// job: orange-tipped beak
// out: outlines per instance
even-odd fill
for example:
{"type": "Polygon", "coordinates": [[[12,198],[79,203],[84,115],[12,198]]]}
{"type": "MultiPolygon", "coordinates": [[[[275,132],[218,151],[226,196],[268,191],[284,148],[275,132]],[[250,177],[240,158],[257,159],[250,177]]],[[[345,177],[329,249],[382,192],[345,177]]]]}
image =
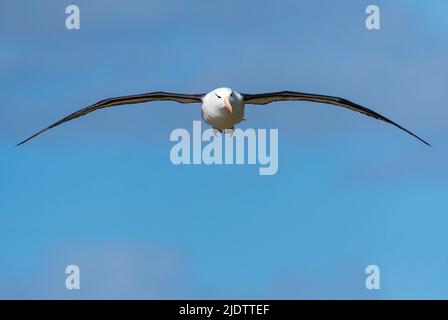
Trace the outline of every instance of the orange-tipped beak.
{"type": "Polygon", "coordinates": [[[229,97],[224,97],[224,102],[225,106],[229,111],[232,115],[233,110],[232,106],[230,102],[229,97]]]}

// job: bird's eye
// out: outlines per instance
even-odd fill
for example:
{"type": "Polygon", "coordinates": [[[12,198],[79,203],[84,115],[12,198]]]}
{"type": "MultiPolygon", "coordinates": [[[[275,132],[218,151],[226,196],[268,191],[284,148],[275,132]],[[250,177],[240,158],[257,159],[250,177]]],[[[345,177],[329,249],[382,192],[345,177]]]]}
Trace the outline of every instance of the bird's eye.
{"type": "Polygon", "coordinates": [[[215,95],[220,99],[222,97],[220,96],[215,93],[215,95]]]}

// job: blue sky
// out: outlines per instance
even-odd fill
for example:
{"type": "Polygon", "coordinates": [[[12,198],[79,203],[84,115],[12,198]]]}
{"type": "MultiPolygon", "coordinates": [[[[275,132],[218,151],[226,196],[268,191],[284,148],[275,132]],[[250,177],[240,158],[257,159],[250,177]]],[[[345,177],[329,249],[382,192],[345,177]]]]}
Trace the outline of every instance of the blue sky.
{"type": "Polygon", "coordinates": [[[381,8],[382,30],[369,32],[364,26],[366,1],[162,1],[1,1],[0,9],[0,298],[9,298],[349,298],[448,298],[447,168],[448,152],[446,147],[448,26],[444,13],[448,8],[444,1],[374,1],[381,8]],[[191,128],[193,120],[200,120],[200,106],[164,102],[103,110],[59,127],[19,148],[13,146],[33,132],[90,103],[107,97],[161,90],[198,93],[225,85],[242,92],[293,90],[341,96],[370,107],[405,126],[432,143],[431,149],[394,127],[346,110],[319,104],[288,102],[267,106],[248,106],[243,128],[275,128],[279,130],[279,172],[273,176],[258,176],[258,166],[173,166],[169,159],[171,131],[176,128],[191,128]],[[376,263],[381,269],[381,290],[372,292],[364,288],[365,266],[376,263]],[[76,263],[81,269],[81,291],[65,290],[65,266],[76,263]],[[65,6],[77,3],[81,10],[81,30],[65,30],[65,6]]]}

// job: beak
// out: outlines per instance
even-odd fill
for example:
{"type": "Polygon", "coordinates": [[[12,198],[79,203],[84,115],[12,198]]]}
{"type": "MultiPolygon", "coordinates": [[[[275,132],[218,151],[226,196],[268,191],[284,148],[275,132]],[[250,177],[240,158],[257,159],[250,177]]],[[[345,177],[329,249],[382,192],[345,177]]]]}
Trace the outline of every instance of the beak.
{"type": "Polygon", "coordinates": [[[230,103],[229,97],[224,97],[224,102],[225,106],[229,111],[232,114],[233,111],[232,106],[230,103]]]}

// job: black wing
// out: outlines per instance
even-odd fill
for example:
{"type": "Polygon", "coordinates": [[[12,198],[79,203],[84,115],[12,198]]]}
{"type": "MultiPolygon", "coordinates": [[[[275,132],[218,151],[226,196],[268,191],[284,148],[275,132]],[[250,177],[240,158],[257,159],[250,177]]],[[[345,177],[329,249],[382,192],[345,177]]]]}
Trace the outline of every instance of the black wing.
{"type": "Polygon", "coordinates": [[[281,101],[306,101],[329,104],[335,105],[347,108],[388,123],[398,127],[427,145],[431,145],[413,133],[389,119],[379,114],[372,110],[342,98],[337,97],[313,94],[304,93],[289,91],[278,92],[257,94],[247,94],[241,93],[246,104],[264,105],[272,102],[281,101]]]}
{"type": "Polygon", "coordinates": [[[142,94],[125,96],[106,99],[79,110],[71,114],[46,128],[36,133],[18,144],[18,146],[23,144],[44,132],[50,129],[72,120],[90,113],[97,110],[104,108],[128,104],[134,104],[155,101],[160,101],[169,100],[181,103],[198,103],[202,102],[202,97],[206,94],[183,94],[160,92],[154,92],[142,94]]]}

